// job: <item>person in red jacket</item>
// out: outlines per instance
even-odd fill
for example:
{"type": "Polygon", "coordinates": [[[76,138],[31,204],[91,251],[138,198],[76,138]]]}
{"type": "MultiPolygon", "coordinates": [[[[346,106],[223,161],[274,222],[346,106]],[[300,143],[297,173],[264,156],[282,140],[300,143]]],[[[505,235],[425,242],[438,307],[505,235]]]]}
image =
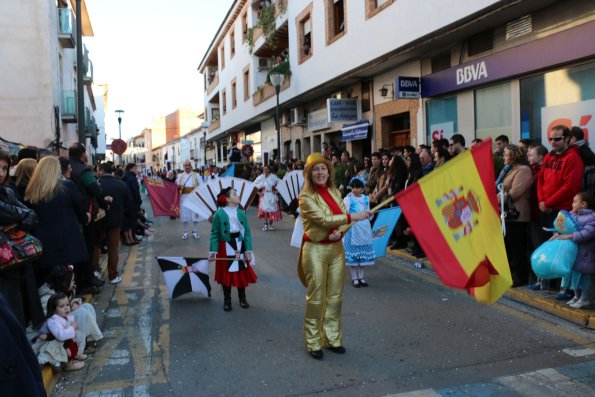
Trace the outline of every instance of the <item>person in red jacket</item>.
{"type": "MultiPolygon", "coordinates": [[[[559,125],[552,129],[549,136],[549,141],[553,150],[545,156],[538,178],[537,187],[540,227],[551,228],[557,215],[560,210],[571,210],[574,196],[581,191],[584,169],[584,165],[576,146],[570,146],[571,134],[569,128],[559,125]]],[[[556,300],[569,300],[574,296],[567,290],[569,279],[562,279],[560,293],[556,296],[556,300]]]]}
{"type": "Polygon", "coordinates": [[[584,171],[584,165],[576,147],[569,147],[570,135],[570,130],[566,127],[561,125],[553,128],[550,133],[549,140],[553,150],[545,156],[538,178],[538,204],[540,213],[550,215],[546,217],[540,216],[540,219],[547,218],[547,225],[541,225],[550,227],[559,210],[571,210],[573,198],[581,189],[582,180],[584,171]]]}

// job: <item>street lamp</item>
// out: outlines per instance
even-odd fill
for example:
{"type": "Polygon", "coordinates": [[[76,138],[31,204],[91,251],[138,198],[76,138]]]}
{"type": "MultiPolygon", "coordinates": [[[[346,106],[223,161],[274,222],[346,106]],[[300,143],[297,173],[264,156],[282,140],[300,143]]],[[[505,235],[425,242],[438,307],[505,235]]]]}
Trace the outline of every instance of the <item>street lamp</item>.
{"type": "Polygon", "coordinates": [[[204,167],[206,170],[207,166],[207,144],[206,135],[207,135],[206,131],[203,131],[203,137],[204,143],[203,141],[204,149],[204,159],[203,157],[204,163],[204,167]]]}
{"type": "MultiPolygon", "coordinates": [[[[114,112],[117,114],[118,118],[117,118],[119,126],[119,139],[121,139],[121,129],[122,115],[124,112],[124,110],[119,109],[114,112]]],[[[122,163],[122,155],[119,155],[120,163],[121,165],[122,163]]]]}
{"type": "Polygon", "coordinates": [[[284,75],[280,73],[273,73],[269,76],[271,82],[275,88],[276,98],[276,120],[277,142],[277,154],[279,157],[279,163],[281,163],[281,151],[280,134],[279,111],[279,97],[280,89],[284,81],[284,75]]]}

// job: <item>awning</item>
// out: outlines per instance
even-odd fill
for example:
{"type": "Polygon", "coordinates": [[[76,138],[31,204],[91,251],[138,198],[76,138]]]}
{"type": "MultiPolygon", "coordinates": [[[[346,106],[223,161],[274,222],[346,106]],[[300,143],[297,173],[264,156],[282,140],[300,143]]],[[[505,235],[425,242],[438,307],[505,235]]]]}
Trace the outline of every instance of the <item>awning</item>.
{"type": "Polygon", "coordinates": [[[355,123],[343,125],[341,129],[342,133],[342,141],[347,141],[365,139],[367,138],[369,129],[369,120],[363,120],[355,123]]]}

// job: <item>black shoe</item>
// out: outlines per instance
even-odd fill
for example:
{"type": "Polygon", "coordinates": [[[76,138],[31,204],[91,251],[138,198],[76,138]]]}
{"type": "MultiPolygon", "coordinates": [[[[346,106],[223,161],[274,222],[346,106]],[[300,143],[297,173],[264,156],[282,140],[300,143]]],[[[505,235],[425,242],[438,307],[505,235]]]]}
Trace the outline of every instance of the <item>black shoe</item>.
{"type": "Polygon", "coordinates": [[[368,283],[364,280],[366,279],[360,279],[359,281],[359,285],[363,287],[368,287],[368,283]]]}
{"type": "Polygon", "coordinates": [[[309,355],[313,358],[317,360],[321,360],[323,357],[323,351],[321,350],[316,350],[314,351],[309,351],[309,355]]]}
{"type": "Polygon", "coordinates": [[[225,301],[224,304],[224,311],[228,312],[232,310],[232,306],[230,301],[225,301]]]}
{"type": "Polygon", "coordinates": [[[336,347],[332,346],[328,346],[328,349],[337,354],[345,354],[346,350],[343,346],[338,346],[336,347]]]}
{"type": "Polygon", "coordinates": [[[360,284],[358,280],[352,280],[352,283],[353,287],[358,288],[360,287],[360,284]]]}
{"type": "Polygon", "coordinates": [[[101,280],[98,278],[94,276],[92,280],[92,285],[95,286],[100,287],[104,285],[105,283],[105,281],[101,280]]]}
{"type": "Polygon", "coordinates": [[[242,300],[244,301],[240,301],[240,307],[244,309],[248,309],[250,306],[246,300],[242,300]]]}

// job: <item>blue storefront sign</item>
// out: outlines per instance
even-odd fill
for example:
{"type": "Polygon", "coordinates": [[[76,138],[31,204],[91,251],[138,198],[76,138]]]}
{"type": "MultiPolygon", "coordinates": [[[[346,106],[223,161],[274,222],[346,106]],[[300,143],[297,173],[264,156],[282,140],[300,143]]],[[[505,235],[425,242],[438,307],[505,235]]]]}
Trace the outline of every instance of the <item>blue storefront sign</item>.
{"type": "Polygon", "coordinates": [[[342,132],[342,141],[348,141],[366,139],[368,135],[369,127],[369,120],[362,120],[364,121],[359,121],[355,123],[343,125],[341,130],[342,132]]]}
{"type": "Polygon", "coordinates": [[[420,90],[421,86],[419,77],[413,77],[397,76],[395,79],[395,99],[413,99],[420,98],[420,90]]]}
{"type": "Polygon", "coordinates": [[[327,99],[328,120],[331,124],[333,122],[356,121],[361,118],[361,107],[359,99],[354,99],[350,98],[346,99],[331,99],[327,99]]]}

